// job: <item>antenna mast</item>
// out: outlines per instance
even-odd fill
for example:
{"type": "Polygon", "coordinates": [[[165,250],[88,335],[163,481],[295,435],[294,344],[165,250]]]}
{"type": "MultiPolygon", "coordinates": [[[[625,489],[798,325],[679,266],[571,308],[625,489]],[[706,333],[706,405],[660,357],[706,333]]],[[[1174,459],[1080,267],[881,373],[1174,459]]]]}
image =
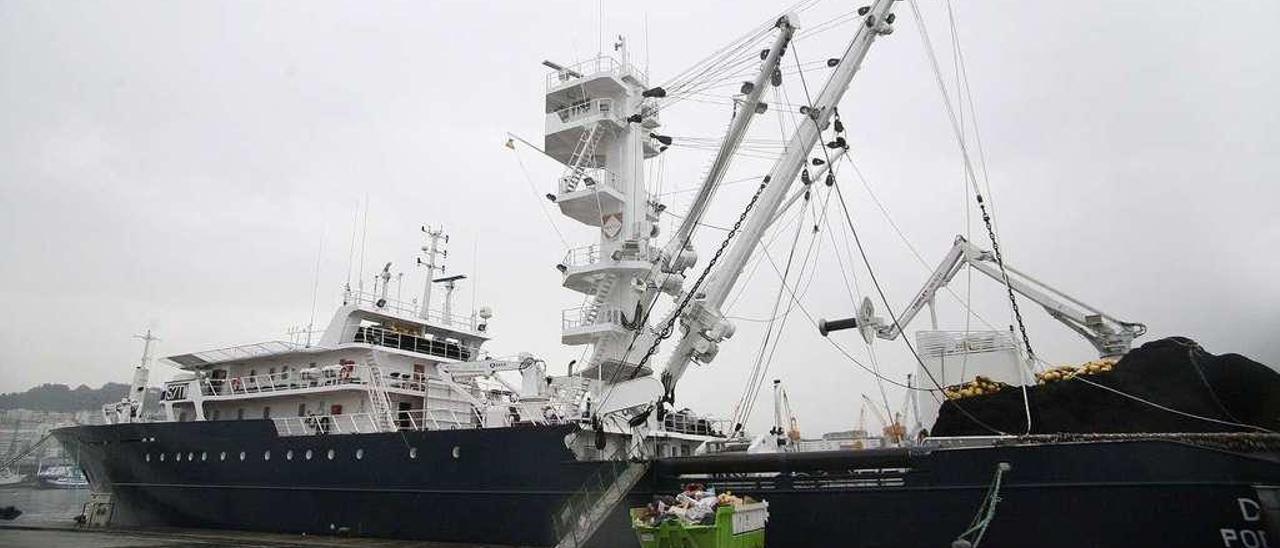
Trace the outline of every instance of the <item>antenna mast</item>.
{"type": "Polygon", "coordinates": [[[426,261],[418,257],[417,264],[426,268],[427,272],[419,314],[420,318],[427,319],[429,315],[432,287],[436,271],[443,272],[445,268],[444,264],[437,264],[437,257],[443,258],[447,256],[447,250],[442,249],[440,243],[448,243],[448,236],[444,233],[443,228],[433,228],[426,226],[422,226],[421,231],[426,234],[427,243],[421,247],[421,251],[426,254],[426,261]]]}

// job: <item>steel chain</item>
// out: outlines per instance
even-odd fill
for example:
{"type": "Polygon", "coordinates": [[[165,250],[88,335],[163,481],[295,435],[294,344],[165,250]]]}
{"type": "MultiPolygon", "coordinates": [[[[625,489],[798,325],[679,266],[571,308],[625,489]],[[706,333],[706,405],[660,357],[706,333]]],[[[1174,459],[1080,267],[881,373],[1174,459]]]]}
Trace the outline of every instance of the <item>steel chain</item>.
{"type": "Polygon", "coordinates": [[[671,314],[669,319],[653,343],[639,361],[631,376],[632,380],[634,378],[656,351],[661,342],[670,337],[673,326],[689,303],[722,255],[729,243],[739,230],[742,224],[757,202],[759,197],[770,181],[768,176],[762,182],[746,207],[730,230],[705,268],[688,292],[685,297],[671,314]]]}
{"type": "Polygon", "coordinates": [[[1035,356],[1014,292],[1004,265],[998,241],[994,231],[990,216],[987,211],[984,199],[981,194],[975,194],[989,238],[992,244],[992,248],[995,259],[1001,273],[1015,319],[1019,329],[1029,359],[1034,360],[1035,356]]]}

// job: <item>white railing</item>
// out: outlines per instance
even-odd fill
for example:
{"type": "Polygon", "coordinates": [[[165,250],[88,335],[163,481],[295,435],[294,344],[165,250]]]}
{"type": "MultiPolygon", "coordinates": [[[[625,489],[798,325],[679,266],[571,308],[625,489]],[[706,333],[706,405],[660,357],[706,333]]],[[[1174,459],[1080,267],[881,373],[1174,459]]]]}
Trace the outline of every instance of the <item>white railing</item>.
{"type": "Polygon", "coordinates": [[[667,413],[663,420],[663,430],[670,432],[709,436],[724,436],[726,432],[730,432],[732,426],[728,420],[682,413],[667,413]]]}
{"type": "Polygon", "coordinates": [[[604,305],[597,307],[589,304],[579,307],[562,310],[562,330],[568,330],[608,323],[621,324],[623,318],[621,310],[611,306],[604,305]],[[593,318],[591,312],[593,308],[599,308],[593,318]]]}
{"type": "MultiPolygon", "coordinates": [[[[619,176],[606,169],[600,168],[583,168],[582,172],[578,176],[577,183],[584,186],[588,189],[602,185],[610,188],[619,192],[624,192],[622,186],[623,182],[619,176]]],[[[577,187],[570,189],[569,184],[574,176],[571,172],[571,174],[560,177],[560,192],[564,193],[579,189],[577,187]]]]}
{"type": "MultiPolygon", "coordinates": [[[[412,318],[421,318],[419,305],[413,301],[405,301],[389,298],[383,299],[377,294],[370,292],[350,291],[345,296],[346,304],[353,304],[372,307],[377,310],[383,310],[393,312],[402,316],[412,318]]],[[[440,311],[429,309],[426,320],[432,324],[466,329],[470,331],[475,331],[477,322],[474,316],[455,314],[446,315],[440,311]]]]}
{"type": "MultiPolygon", "coordinates": [[[[361,434],[375,433],[383,431],[373,413],[362,413],[311,415],[296,417],[286,417],[272,418],[278,434],[282,436],[295,436],[361,434]]],[[[461,412],[451,409],[437,409],[396,410],[392,413],[393,431],[411,431],[468,428],[476,428],[479,424],[479,416],[473,412],[461,412]]]]}
{"type": "Polygon", "coordinates": [[[574,248],[568,250],[562,262],[565,267],[573,267],[584,266],[596,263],[600,260],[600,251],[598,245],[591,245],[574,248]]]}
{"type": "Polygon", "coordinates": [[[368,413],[354,413],[352,414],[320,415],[311,415],[298,417],[271,418],[279,436],[300,436],[334,434],[363,434],[380,432],[374,417],[368,413]]]}
{"type": "Polygon", "coordinates": [[[647,81],[647,75],[629,63],[625,64],[611,57],[605,56],[597,56],[569,66],[551,73],[546,76],[548,89],[564,86],[585,77],[606,73],[622,76],[630,75],[643,84],[647,81]]]}
{"type": "Polygon", "coordinates": [[[550,116],[554,116],[562,123],[569,123],[590,116],[609,116],[613,111],[613,101],[610,99],[592,99],[554,111],[550,116]]]}
{"type": "MultiPolygon", "coordinates": [[[[371,381],[371,367],[348,364],[337,364],[326,366],[260,375],[223,378],[205,378],[201,380],[201,393],[206,396],[230,396],[266,394],[311,388],[345,386],[362,387],[371,381]]],[[[382,370],[387,387],[424,393],[426,389],[426,377],[420,373],[390,371],[382,370]]]]}
{"type": "MultiPolygon", "coordinates": [[[[561,264],[567,267],[579,267],[594,264],[601,261],[604,257],[598,245],[594,244],[570,249],[566,253],[561,264]]],[[[637,248],[629,248],[623,247],[615,250],[609,258],[620,260],[647,260],[646,255],[637,248]]]]}

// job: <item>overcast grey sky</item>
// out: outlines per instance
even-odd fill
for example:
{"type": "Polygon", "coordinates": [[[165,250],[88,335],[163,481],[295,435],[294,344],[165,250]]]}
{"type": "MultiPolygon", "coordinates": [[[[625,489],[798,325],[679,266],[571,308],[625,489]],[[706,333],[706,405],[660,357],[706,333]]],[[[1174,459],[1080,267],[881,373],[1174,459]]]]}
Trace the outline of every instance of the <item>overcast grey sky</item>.
{"type": "MultiPolygon", "coordinates": [[[[0,0],[0,296],[0,391],[22,390],[41,382],[98,384],[126,380],[141,347],[130,336],[151,326],[159,332],[161,356],[283,337],[286,327],[309,322],[317,252],[321,259],[318,323],[325,322],[341,295],[357,202],[370,200],[365,274],[389,260],[406,272],[405,296],[417,293],[422,273],[410,267],[422,223],[443,224],[453,235],[450,269],[474,275],[458,302],[492,305],[495,351],[539,353],[559,372],[578,350],[559,346],[559,310],[579,303],[553,268],[565,250],[536,196],[552,191],[558,168],[532,150],[502,148],[505,131],[541,141],[545,58],[569,62],[596,52],[599,27],[629,36],[633,56],[659,83],[786,7],[778,1],[606,3],[602,17],[595,2],[89,2],[0,0]]],[[[1122,318],[1148,323],[1153,338],[1186,334],[1216,353],[1235,352],[1280,365],[1280,205],[1279,43],[1274,37],[1280,2],[1247,2],[953,2],[1008,261],[1122,318]]],[[[877,42],[841,107],[859,168],[889,214],[931,267],[965,228],[965,196],[959,156],[909,6],[901,3],[896,33],[877,42]]],[[[875,380],[833,352],[798,313],[789,323],[768,376],[785,379],[802,427],[813,433],[852,426],[859,392],[876,393],[875,380]]],[[[927,275],[851,172],[839,178],[879,277],[900,308],[927,275]]],[[[745,320],[712,367],[692,369],[677,396],[698,410],[728,414],[742,389],[763,325],[745,320]]],[[[814,316],[846,316],[853,308],[829,246],[823,244],[802,302],[814,316]]],[[[1041,312],[1024,304],[1034,345],[1055,364],[1087,360],[1092,349],[1041,312]]],[[[728,105],[686,102],[664,113],[664,132],[676,136],[719,137],[728,105]]],[[[753,320],[767,316],[779,279],[766,262],[751,278],[732,314],[753,320]]],[[[709,155],[675,146],[667,154],[662,191],[693,187],[709,155]]],[[[954,83],[945,2],[920,1],[949,86],[954,83]]],[[[838,55],[853,29],[844,25],[799,41],[794,49],[806,62],[838,55]]],[[[974,278],[974,307],[1001,329],[1010,322],[999,286],[974,278]]],[[[750,184],[726,187],[708,220],[731,224],[748,197],[750,184]]],[[[881,343],[875,347],[884,372],[902,379],[914,366],[900,343],[881,343]]],[[[857,6],[827,0],[799,17],[809,28],[857,6]]],[[[593,232],[557,216],[555,222],[572,246],[593,242],[593,232]]],[[[964,328],[964,316],[954,302],[943,302],[943,327],[964,328]]],[[[765,173],[767,161],[740,162],[731,178],[765,173]]],[[[780,138],[771,116],[756,123],[756,138],[780,138]]],[[[704,258],[722,235],[707,230],[697,241],[704,258]]],[[[687,208],[688,193],[666,194],[672,212],[687,208]]],[[[851,334],[838,339],[863,360],[867,351],[851,334]]],[[[788,75],[790,102],[801,102],[801,85],[788,75]]],[[[826,69],[805,71],[811,87],[826,78],[826,69]]],[[[786,254],[788,235],[773,245],[773,257],[786,254]]]]}

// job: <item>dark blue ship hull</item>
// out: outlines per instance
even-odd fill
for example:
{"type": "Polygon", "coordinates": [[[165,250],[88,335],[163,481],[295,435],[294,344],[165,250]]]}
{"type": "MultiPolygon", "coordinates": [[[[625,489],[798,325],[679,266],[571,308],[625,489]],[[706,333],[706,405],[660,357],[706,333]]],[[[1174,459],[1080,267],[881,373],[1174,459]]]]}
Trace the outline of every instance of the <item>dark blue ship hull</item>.
{"type": "MultiPolygon", "coordinates": [[[[778,455],[748,455],[658,460],[630,496],[629,505],[643,505],[656,493],[670,493],[690,478],[709,478],[713,486],[768,500],[771,516],[767,532],[769,546],[947,546],[970,525],[991,484],[997,463],[1010,463],[983,546],[1279,546],[1259,499],[1280,483],[1280,459],[1267,447],[1247,451],[1199,446],[1180,441],[1135,439],[998,445],[967,448],[855,451],[778,455]]],[[[554,545],[551,515],[600,465],[576,461],[564,440],[577,426],[520,426],[512,428],[292,437],[278,437],[270,420],[79,426],[58,430],[54,435],[79,459],[95,490],[115,493],[115,525],[221,528],[320,534],[338,534],[534,546],[554,545]]],[[[618,508],[592,541],[599,547],[636,546],[623,506],[618,508]]]]}

